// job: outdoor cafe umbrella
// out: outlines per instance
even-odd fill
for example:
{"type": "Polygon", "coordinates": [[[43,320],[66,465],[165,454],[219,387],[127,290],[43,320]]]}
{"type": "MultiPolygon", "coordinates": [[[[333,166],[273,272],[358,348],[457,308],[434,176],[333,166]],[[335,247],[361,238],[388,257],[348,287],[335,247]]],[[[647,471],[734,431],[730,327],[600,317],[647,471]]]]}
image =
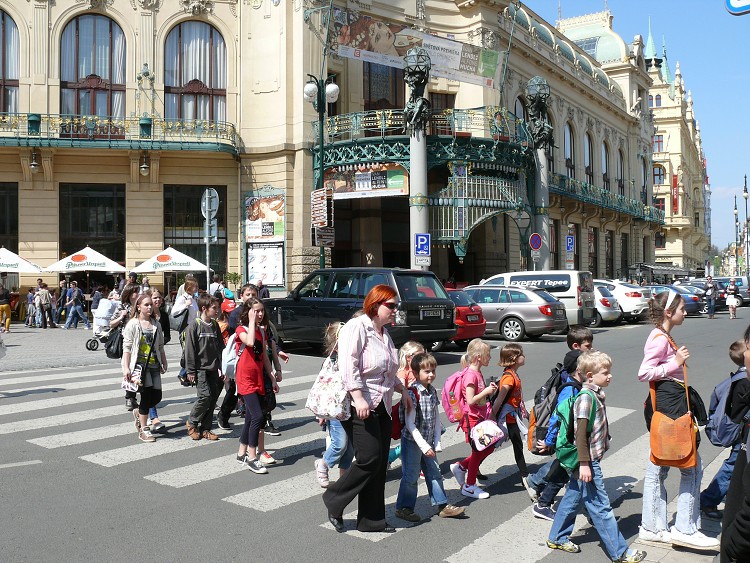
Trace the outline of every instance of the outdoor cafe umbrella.
{"type": "Polygon", "coordinates": [[[0,272],[19,273],[41,273],[43,270],[35,264],[26,260],[13,252],[4,247],[0,247],[0,272]]]}
{"type": "Polygon", "coordinates": [[[132,269],[133,272],[140,273],[152,273],[164,271],[201,271],[207,269],[206,265],[178,251],[171,247],[167,248],[146,260],[138,266],[132,269]]]}
{"type": "Polygon", "coordinates": [[[122,265],[110,259],[98,252],[87,246],[86,247],[57,262],[54,263],[43,270],[50,272],[60,272],[64,273],[71,272],[95,271],[106,272],[125,272],[126,268],[122,265]]]}

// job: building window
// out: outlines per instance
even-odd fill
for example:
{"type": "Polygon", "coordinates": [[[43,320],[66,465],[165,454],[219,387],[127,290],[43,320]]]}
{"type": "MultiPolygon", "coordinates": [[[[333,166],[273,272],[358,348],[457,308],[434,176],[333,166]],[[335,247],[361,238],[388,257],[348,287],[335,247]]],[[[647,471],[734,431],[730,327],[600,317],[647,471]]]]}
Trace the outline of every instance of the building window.
{"type": "Polygon", "coordinates": [[[610,230],[605,230],[605,276],[609,279],[614,278],[614,232],[610,230]]]}
{"type": "MultiPolygon", "coordinates": [[[[443,110],[452,110],[455,106],[455,94],[439,93],[430,93],[430,102],[433,116],[439,113],[443,110]]],[[[450,126],[437,126],[432,122],[430,122],[430,133],[438,135],[452,135],[452,131],[450,126]]]]}
{"type": "Polygon", "coordinates": [[[13,252],[18,252],[19,234],[19,224],[18,220],[19,210],[19,196],[17,183],[5,183],[0,183],[0,245],[5,247],[13,252]]]}
{"type": "Polygon", "coordinates": [[[647,165],[645,157],[641,157],[641,200],[644,205],[648,205],[647,180],[647,165]]]}
{"type": "Polygon", "coordinates": [[[218,225],[218,241],[211,245],[210,256],[210,267],[219,273],[227,272],[227,237],[226,186],[164,185],[164,244],[172,246],[180,251],[205,263],[204,221],[201,211],[201,201],[204,190],[208,187],[212,187],[219,193],[219,207],[216,217],[218,225]]]}
{"type": "Polygon", "coordinates": [[[653,185],[661,185],[665,183],[665,170],[662,166],[658,165],[653,165],[653,185]]]}
{"type": "Polygon", "coordinates": [[[569,122],[566,122],[564,129],[564,152],[566,172],[567,176],[572,179],[575,179],[575,146],[572,128],[569,122]]]}
{"type": "Polygon", "coordinates": [[[517,120],[515,129],[517,138],[522,141],[527,141],[524,125],[528,120],[528,115],[526,105],[522,97],[520,96],[516,98],[514,106],[514,114],[517,120]]]}
{"type": "Polygon", "coordinates": [[[651,108],[653,107],[654,101],[653,95],[649,95],[648,98],[648,107],[651,108]]]}
{"type": "Polygon", "coordinates": [[[664,212],[666,207],[665,204],[665,198],[654,198],[653,203],[654,207],[664,212]]]}
{"type": "Polygon", "coordinates": [[[664,249],[666,246],[666,237],[664,232],[657,232],[654,236],[654,240],[655,248],[660,249],[664,249]]]}
{"type": "Polygon", "coordinates": [[[61,113],[69,115],[89,115],[103,117],[123,118],[125,114],[125,100],[126,44],[123,32],[119,25],[108,17],[99,15],[81,15],[70,21],[63,32],[61,42],[61,113]]]}
{"type": "Polygon", "coordinates": [[[585,178],[587,183],[593,184],[594,180],[593,171],[593,165],[592,161],[593,157],[593,146],[590,134],[586,132],[584,140],[584,158],[585,178]]]}
{"type": "Polygon", "coordinates": [[[587,227],[588,249],[588,270],[592,273],[594,278],[599,278],[598,263],[598,258],[597,253],[599,244],[598,237],[598,229],[594,227],[587,227]]]}
{"type": "Polygon", "coordinates": [[[405,105],[405,86],[403,70],[373,63],[364,62],[363,67],[363,84],[364,106],[365,111],[383,109],[402,109],[405,105]]]}
{"type": "Polygon", "coordinates": [[[66,256],[88,245],[113,260],[125,264],[126,209],[125,184],[60,184],[59,214],[60,226],[60,251],[62,256],[66,256]]]}
{"type": "Polygon", "coordinates": [[[13,113],[18,112],[19,68],[20,64],[19,43],[19,32],[14,20],[4,11],[0,10],[0,112],[13,113]]]}
{"type": "Polygon", "coordinates": [[[695,212],[694,215],[694,226],[695,228],[699,228],[700,226],[700,216],[699,212],[695,212]]]}
{"type": "Polygon", "coordinates": [[[605,190],[610,190],[609,163],[609,150],[606,142],[602,142],[601,150],[602,168],[602,174],[603,186],[605,190]]]}
{"type": "Polygon", "coordinates": [[[560,231],[560,220],[554,219],[550,222],[549,244],[550,262],[550,269],[555,270],[560,268],[560,261],[558,239],[560,231]]]}
{"type": "Polygon", "coordinates": [[[622,150],[618,150],[617,167],[617,177],[618,191],[619,195],[624,196],[625,194],[624,171],[624,159],[623,155],[622,150]]]}
{"type": "MultiPolygon", "coordinates": [[[[555,158],[554,147],[555,149],[554,137],[552,141],[545,148],[545,153],[547,161],[548,173],[555,173],[555,158]]],[[[553,124],[550,118],[549,113],[547,113],[547,122],[553,125],[553,124]]],[[[553,127],[553,133],[554,131],[554,125],[553,127]]]]}
{"type": "Polygon", "coordinates": [[[653,152],[660,153],[658,152],[663,152],[664,146],[663,135],[659,134],[653,136],[652,140],[653,148],[653,152]]]}
{"type": "Polygon", "coordinates": [[[165,45],[164,77],[165,91],[165,119],[226,121],[227,57],[225,41],[218,30],[209,24],[196,21],[186,21],[175,26],[167,37],[165,45]]]}
{"type": "Polygon", "coordinates": [[[629,235],[626,233],[621,233],[621,241],[620,272],[622,276],[625,276],[628,271],[629,261],[629,235]]]}
{"type": "Polygon", "coordinates": [[[662,100],[661,95],[656,95],[655,98],[655,106],[657,107],[661,107],[662,103],[662,100]]]}

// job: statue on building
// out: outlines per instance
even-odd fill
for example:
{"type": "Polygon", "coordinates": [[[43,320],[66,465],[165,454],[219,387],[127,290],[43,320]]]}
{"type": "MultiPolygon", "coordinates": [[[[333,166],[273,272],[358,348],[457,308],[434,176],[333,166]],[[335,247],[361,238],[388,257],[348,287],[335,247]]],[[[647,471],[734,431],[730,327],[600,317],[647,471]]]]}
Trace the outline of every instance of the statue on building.
{"type": "Polygon", "coordinates": [[[425,132],[431,113],[431,104],[424,96],[425,89],[428,82],[431,66],[431,62],[428,52],[420,47],[414,47],[408,51],[404,59],[406,63],[404,71],[405,80],[411,90],[409,99],[404,110],[404,129],[410,136],[418,132],[425,132]]]}
{"type": "Polygon", "coordinates": [[[553,128],[547,119],[547,106],[550,95],[550,89],[548,83],[542,77],[536,76],[529,81],[526,87],[526,91],[528,115],[528,127],[532,140],[535,149],[542,149],[553,143],[553,128]]]}

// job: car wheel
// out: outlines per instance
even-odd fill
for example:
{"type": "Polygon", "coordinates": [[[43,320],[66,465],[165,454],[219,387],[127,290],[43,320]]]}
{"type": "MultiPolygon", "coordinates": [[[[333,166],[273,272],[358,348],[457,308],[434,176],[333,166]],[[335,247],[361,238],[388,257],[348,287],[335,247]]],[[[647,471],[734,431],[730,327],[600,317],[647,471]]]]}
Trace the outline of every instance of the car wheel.
{"type": "Polygon", "coordinates": [[[703,314],[707,314],[708,312],[708,305],[704,303],[702,307],[699,311],[699,313],[703,314]]]}
{"type": "Polygon", "coordinates": [[[597,313],[596,311],[594,320],[591,321],[590,326],[595,328],[601,326],[603,322],[603,320],[598,311],[597,313]]]}
{"type": "Polygon", "coordinates": [[[742,297],[738,295],[736,297],[738,305],[737,303],[737,306],[738,308],[744,306],[744,301],[742,297]]]}
{"type": "Polygon", "coordinates": [[[438,352],[444,350],[446,346],[447,342],[445,341],[434,341],[436,342],[432,342],[428,349],[433,352],[438,352]]]}
{"type": "Polygon", "coordinates": [[[506,341],[516,342],[522,340],[525,334],[525,328],[522,322],[517,318],[512,317],[505,320],[502,324],[500,332],[506,341]]]}
{"type": "Polygon", "coordinates": [[[637,324],[640,322],[640,318],[636,316],[632,316],[627,318],[627,322],[630,324],[637,324]]]}

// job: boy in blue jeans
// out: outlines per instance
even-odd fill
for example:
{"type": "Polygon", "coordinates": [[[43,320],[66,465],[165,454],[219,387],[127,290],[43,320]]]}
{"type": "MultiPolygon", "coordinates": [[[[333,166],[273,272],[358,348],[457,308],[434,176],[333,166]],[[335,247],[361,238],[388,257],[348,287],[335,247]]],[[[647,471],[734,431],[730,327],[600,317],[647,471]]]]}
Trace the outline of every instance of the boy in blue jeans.
{"type": "Polygon", "coordinates": [[[443,484],[443,480],[436,455],[439,445],[441,430],[439,406],[440,402],[437,391],[431,384],[434,380],[437,363],[434,357],[427,353],[418,353],[412,357],[410,365],[413,373],[417,375],[415,384],[408,389],[414,408],[405,413],[403,400],[399,410],[399,417],[405,422],[401,435],[402,476],[396,506],[396,517],[411,522],[418,522],[422,519],[414,510],[417,496],[418,482],[421,470],[424,474],[432,505],[440,507],[439,516],[444,518],[461,516],[465,509],[448,504],[443,484]]]}
{"type": "Polygon", "coordinates": [[[578,360],[578,372],[583,382],[583,388],[576,398],[572,409],[576,449],[578,454],[579,468],[571,476],[567,490],[557,510],[547,542],[547,547],[573,553],[580,553],[580,547],[568,539],[573,531],[576,516],[583,502],[611,560],[616,563],[636,563],[645,559],[645,552],[628,549],[628,544],[620,532],[604,484],[600,461],[609,447],[609,435],[603,388],[608,386],[612,377],[611,371],[612,361],[607,354],[597,351],[583,353],[578,360]],[[593,412],[593,423],[589,422],[593,412]]]}

